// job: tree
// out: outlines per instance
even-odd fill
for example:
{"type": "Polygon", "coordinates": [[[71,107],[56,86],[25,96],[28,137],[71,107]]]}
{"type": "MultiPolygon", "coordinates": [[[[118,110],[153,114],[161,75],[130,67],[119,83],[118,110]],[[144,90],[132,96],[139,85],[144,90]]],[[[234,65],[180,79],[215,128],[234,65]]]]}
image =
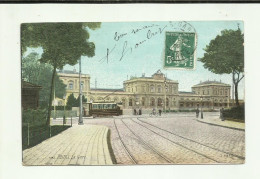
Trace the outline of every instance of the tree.
{"type": "Polygon", "coordinates": [[[77,99],[75,98],[73,93],[68,96],[68,97],[66,106],[71,109],[73,107],[78,107],[76,106],[75,106],[77,102],[77,99]]]}
{"type": "Polygon", "coordinates": [[[56,73],[56,69],[62,69],[64,65],[68,64],[71,65],[75,65],[79,59],[83,56],[93,57],[95,54],[95,44],[88,41],[89,35],[87,28],[93,29],[99,28],[101,23],[32,23],[28,24],[26,23],[21,25],[21,42],[22,54],[26,51],[29,46],[35,48],[40,47],[43,49],[43,53],[40,59],[41,62],[50,64],[53,68],[52,70],[51,85],[49,97],[49,104],[47,120],[47,125],[50,125],[50,120],[51,108],[53,96],[53,92],[54,80],[56,73]]]}
{"type": "MultiPolygon", "coordinates": [[[[51,65],[42,63],[40,63],[38,53],[32,52],[24,58],[22,58],[22,79],[25,81],[42,86],[42,89],[40,90],[39,97],[39,104],[41,108],[43,108],[47,109],[48,105],[49,98],[48,94],[50,93],[51,85],[51,81],[49,80],[52,76],[52,69],[51,65]]],[[[56,74],[55,77],[55,93],[57,97],[62,98],[65,93],[66,89],[65,90],[66,86],[59,78],[56,74]]]]}
{"type": "MultiPolygon", "coordinates": [[[[73,107],[79,107],[80,101],[80,96],[78,96],[78,98],[76,100],[75,106],[73,107]]],[[[88,102],[87,101],[87,100],[83,94],[82,99],[82,103],[88,102]]]]}
{"type": "Polygon", "coordinates": [[[238,95],[238,84],[244,77],[244,35],[239,28],[236,30],[223,30],[220,35],[216,36],[216,38],[210,41],[209,45],[207,45],[205,49],[204,57],[200,58],[199,60],[204,63],[204,67],[214,73],[219,74],[232,74],[233,83],[235,87],[235,94],[236,106],[239,106],[238,95]]]}

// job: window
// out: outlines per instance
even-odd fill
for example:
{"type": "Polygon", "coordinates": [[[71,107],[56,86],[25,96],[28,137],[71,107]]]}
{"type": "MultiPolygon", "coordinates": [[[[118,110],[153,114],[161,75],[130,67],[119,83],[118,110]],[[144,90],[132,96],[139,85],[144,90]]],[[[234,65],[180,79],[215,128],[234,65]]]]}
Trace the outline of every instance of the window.
{"type": "Polygon", "coordinates": [[[145,86],[142,86],[142,92],[145,92],[145,86]]]}
{"type": "Polygon", "coordinates": [[[155,106],[155,99],[153,98],[151,98],[150,106],[155,106]]]}
{"type": "Polygon", "coordinates": [[[154,85],[150,86],[150,92],[154,92],[154,86],[152,86],[154,85]]]}
{"type": "Polygon", "coordinates": [[[160,98],[158,98],[157,104],[158,106],[162,106],[162,99],[160,98]]]}
{"type": "Polygon", "coordinates": [[[73,81],[70,81],[68,87],[69,90],[73,90],[74,89],[74,85],[73,81]]]}
{"type": "Polygon", "coordinates": [[[158,86],[158,93],[161,93],[161,86],[158,86]]]}
{"type": "Polygon", "coordinates": [[[125,107],[125,99],[123,97],[122,102],[123,107],[125,107]]]}
{"type": "Polygon", "coordinates": [[[133,100],[131,99],[129,99],[129,106],[132,106],[133,102],[133,100]]]}
{"type": "Polygon", "coordinates": [[[142,97],[142,102],[141,100],[142,106],[145,106],[145,99],[146,98],[142,97]]]}
{"type": "Polygon", "coordinates": [[[169,100],[170,99],[166,98],[166,106],[169,106],[169,100]]]}

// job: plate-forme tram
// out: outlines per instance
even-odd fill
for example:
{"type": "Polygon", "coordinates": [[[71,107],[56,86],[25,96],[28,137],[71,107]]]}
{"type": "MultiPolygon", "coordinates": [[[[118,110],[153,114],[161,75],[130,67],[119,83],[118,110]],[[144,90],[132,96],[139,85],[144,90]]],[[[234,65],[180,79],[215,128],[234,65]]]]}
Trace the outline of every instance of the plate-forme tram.
{"type": "Polygon", "coordinates": [[[92,102],[83,103],[84,116],[102,117],[107,116],[117,116],[122,115],[122,111],[119,106],[120,106],[120,104],[112,102],[106,102],[102,101],[102,102],[92,102]]]}

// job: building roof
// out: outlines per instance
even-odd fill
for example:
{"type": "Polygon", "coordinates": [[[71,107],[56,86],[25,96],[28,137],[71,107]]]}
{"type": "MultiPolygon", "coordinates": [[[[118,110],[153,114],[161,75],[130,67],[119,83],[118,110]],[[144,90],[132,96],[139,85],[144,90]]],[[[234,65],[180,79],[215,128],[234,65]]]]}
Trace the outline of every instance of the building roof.
{"type": "Polygon", "coordinates": [[[73,70],[61,70],[56,73],[59,73],[72,74],[78,74],[80,73],[75,70],[71,71],[73,70]]]}
{"type": "Polygon", "coordinates": [[[29,82],[27,82],[22,80],[22,88],[27,88],[36,89],[40,89],[43,87],[29,82]]]}
{"type": "Polygon", "coordinates": [[[191,92],[183,91],[179,91],[179,94],[195,94],[195,92],[191,92]]]}
{"type": "Polygon", "coordinates": [[[116,91],[123,92],[124,91],[123,88],[118,89],[104,88],[91,88],[91,91],[98,91],[111,92],[118,92],[116,91]]]}
{"type": "Polygon", "coordinates": [[[193,85],[195,86],[208,85],[223,85],[228,86],[226,85],[231,86],[228,84],[224,83],[220,81],[205,81],[203,82],[198,83],[200,84],[193,85]]]}

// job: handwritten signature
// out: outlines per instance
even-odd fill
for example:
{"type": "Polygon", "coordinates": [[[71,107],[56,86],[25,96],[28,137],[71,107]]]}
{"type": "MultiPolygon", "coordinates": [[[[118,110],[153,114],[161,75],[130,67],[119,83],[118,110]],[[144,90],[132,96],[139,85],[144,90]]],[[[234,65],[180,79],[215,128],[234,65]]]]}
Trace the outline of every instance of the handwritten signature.
{"type": "MultiPolygon", "coordinates": [[[[121,61],[129,54],[130,54],[136,49],[142,46],[155,37],[155,36],[162,35],[164,31],[166,31],[167,28],[176,29],[176,26],[174,26],[172,22],[169,22],[168,24],[161,26],[157,24],[146,25],[139,28],[132,29],[128,32],[122,33],[116,32],[115,31],[113,40],[116,42],[112,48],[107,48],[106,51],[106,55],[99,60],[99,62],[105,62],[105,60],[108,64],[112,54],[115,53],[115,49],[119,49],[119,59],[117,60],[121,61]],[[131,35],[136,35],[140,33],[140,32],[144,32],[146,29],[146,36],[143,37],[143,39],[135,43],[134,44],[133,46],[129,46],[129,41],[127,40],[124,41],[122,46],[120,48],[119,42],[123,40],[131,35]]],[[[191,25],[185,22],[180,22],[177,24],[177,28],[181,30],[182,31],[191,31],[192,29],[191,25]]]]}

